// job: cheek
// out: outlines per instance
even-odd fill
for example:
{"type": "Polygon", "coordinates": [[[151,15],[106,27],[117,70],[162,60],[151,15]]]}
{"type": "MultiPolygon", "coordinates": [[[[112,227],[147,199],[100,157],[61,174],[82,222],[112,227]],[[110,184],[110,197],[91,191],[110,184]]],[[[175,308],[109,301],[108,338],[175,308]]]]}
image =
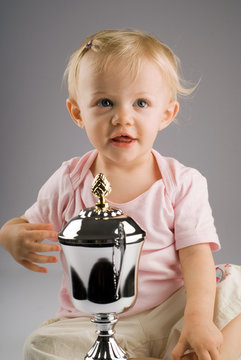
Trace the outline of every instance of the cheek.
{"type": "Polygon", "coordinates": [[[155,138],[156,137],[158,132],[159,132],[159,123],[155,122],[147,121],[143,127],[142,125],[142,135],[150,140],[155,138]]]}
{"type": "Polygon", "coordinates": [[[85,130],[87,135],[90,141],[94,146],[98,146],[98,144],[102,141],[104,136],[103,131],[103,127],[101,124],[89,123],[87,125],[86,123],[85,130]]]}
{"type": "Polygon", "coordinates": [[[99,121],[93,121],[89,123],[88,124],[88,131],[92,134],[98,136],[98,134],[103,133],[104,131],[104,127],[105,129],[104,123],[99,121]]]}
{"type": "Polygon", "coordinates": [[[158,134],[158,130],[154,131],[153,131],[149,133],[149,141],[153,143],[154,143],[155,140],[158,134]]]}

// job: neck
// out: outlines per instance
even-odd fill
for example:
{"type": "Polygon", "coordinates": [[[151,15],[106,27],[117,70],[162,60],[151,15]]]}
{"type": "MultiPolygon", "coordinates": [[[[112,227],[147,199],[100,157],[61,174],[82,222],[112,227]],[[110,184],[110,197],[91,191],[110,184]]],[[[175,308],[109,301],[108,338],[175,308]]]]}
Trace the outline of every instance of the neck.
{"type": "Polygon", "coordinates": [[[115,162],[110,159],[103,157],[99,152],[94,162],[91,167],[91,171],[93,175],[94,176],[95,176],[99,173],[103,173],[107,176],[114,176],[112,175],[116,173],[119,174],[127,174],[129,175],[148,170],[148,169],[152,168],[153,164],[155,161],[154,157],[151,151],[150,152],[146,154],[132,162],[118,163],[115,162]]]}
{"type": "Polygon", "coordinates": [[[133,200],[151,187],[153,183],[160,179],[161,177],[160,171],[152,152],[143,157],[139,161],[134,164],[126,164],[122,166],[122,164],[119,165],[110,161],[103,161],[99,153],[96,159],[91,168],[91,171],[94,177],[100,172],[105,175],[110,183],[112,188],[112,192],[108,197],[109,200],[115,203],[124,203],[133,200]]]}

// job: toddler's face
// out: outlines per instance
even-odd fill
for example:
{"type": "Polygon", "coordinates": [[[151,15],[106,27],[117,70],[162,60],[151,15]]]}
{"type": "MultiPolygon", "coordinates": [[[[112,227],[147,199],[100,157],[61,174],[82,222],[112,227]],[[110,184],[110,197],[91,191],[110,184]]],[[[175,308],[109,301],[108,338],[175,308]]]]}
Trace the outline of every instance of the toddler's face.
{"type": "Polygon", "coordinates": [[[164,80],[159,69],[154,63],[147,59],[143,59],[137,76],[133,78],[123,63],[119,62],[112,62],[105,71],[100,73],[96,72],[94,64],[90,61],[90,57],[86,57],[81,60],[78,83],[78,94],[76,102],[67,100],[68,108],[72,117],[77,124],[85,129],[90,140],[93,145],[99,152],[99,154],[102,158],[119,163],[127,162],[131,165],[131,162],[139,161],[150,154],[154,142],[158,132],[170,124],[174,118],[178,110],[178,103],[170,100],[169,89],[164,80]]]}

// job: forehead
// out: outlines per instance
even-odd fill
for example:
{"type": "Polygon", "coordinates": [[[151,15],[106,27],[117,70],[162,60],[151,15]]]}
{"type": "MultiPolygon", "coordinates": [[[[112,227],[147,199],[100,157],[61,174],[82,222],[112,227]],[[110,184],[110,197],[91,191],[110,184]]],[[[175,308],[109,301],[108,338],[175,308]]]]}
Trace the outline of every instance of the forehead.
{"type": "Polygon", "coordinates": [[[129,62],[122,59],[109,58],[106,62],[100,60],[92,54],[88,54],[88,56],[82,58],[79,65],[78,82],[78,88],[82,89],[88,87],[100,87],[104,88],[110,84],[118,88],[119,85],[128,86],[137,82],[139,85],[144,87],[149,85],[155,88],[160,86],[168,88],[168,84],[164,80],[161,70],[153,60],[146,58],[139,58],[135,61],[129,62]]]}

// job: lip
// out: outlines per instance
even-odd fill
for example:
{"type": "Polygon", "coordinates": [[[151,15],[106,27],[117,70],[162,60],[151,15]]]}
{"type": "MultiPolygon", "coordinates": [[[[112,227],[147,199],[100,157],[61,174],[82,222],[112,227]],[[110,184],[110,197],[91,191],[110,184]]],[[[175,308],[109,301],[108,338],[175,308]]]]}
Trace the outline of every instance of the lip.
{"type": "Polygon", "coordinates": [[[112,144],[118,147],[128,148],[129,147],[134,144],[134,143],[136,140],[136,138],[127,133],[118,133],[113,136],[112,135],[111,140],[110,138],[112,144]]]}
{"type": "Polygon", "coordinates": [[[115,135],[111,137],[111,140],[118,138],[124,137],[122,138],[128,138],[132,140],[136,140],[135,138],[126,132],[119,132],[121,133],[116,133],[115,135]]]}

